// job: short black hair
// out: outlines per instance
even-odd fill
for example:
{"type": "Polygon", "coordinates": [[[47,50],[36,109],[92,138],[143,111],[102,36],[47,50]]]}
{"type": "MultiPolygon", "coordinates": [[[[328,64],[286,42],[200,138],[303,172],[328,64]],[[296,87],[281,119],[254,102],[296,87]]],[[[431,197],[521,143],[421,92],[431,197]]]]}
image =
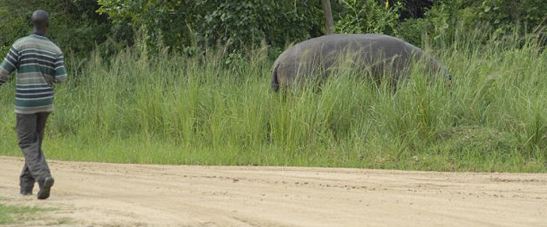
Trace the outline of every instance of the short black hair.
{"type": "Polygon", "coordinates": [[[31,19],[31,21],[33,25],[36,29],[43,29],[49,26],[49,16],[47,12],[43,10],[37,10],[33,12],[31,19]]]}

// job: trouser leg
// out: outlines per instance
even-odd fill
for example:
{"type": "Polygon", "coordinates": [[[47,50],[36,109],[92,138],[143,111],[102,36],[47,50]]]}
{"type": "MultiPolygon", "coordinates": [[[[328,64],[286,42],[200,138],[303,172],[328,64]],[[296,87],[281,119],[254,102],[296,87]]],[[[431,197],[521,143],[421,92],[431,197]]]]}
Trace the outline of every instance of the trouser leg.
{"type": "Polygon", "coordinates": [[[39,141],[39,145],[41,153],[43,154],[43,152],[41,148],[44,137],[46,124],[49,114],[50,113],[38,113],[37,116],[37,126],[36,131],[39,141]]]}
{"type": "Polygon", "coordinates": [[[34,187],[35,181],[35,180],[30,171],[26,162],[25,160],[25,162],[20,177],[20,193],[26,195],[31,194],[34,187]]]}
{"type": "Polygon", "coordinates": [[[39,113],[37,114],[17,114],[17,132],[19,140],[19,145],[25,158],[25,166],[28,171],[24,171],[21,177],[21,185],[28,186],[28,183],[40,180],[46,177],[50,177],[51,175],[50,171],[43,152],[41,148],[41,143],[43,139],[43,133],[48,114],[46,113],[39,113]],[[28,172],[33,179],[31,182],[28,176],[28,172]]]}

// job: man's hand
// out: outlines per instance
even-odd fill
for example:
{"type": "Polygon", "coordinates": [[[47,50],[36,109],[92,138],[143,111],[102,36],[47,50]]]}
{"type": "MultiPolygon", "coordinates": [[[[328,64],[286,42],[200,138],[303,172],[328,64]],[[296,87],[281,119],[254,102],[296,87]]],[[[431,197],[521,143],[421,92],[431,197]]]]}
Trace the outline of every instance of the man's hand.
{"type": "Polygon", "coordinates": [[[4,83],[8,81],[9,77],[9,73],[2,68],[0,66],[0,86],[4,84],[4,83]]]}

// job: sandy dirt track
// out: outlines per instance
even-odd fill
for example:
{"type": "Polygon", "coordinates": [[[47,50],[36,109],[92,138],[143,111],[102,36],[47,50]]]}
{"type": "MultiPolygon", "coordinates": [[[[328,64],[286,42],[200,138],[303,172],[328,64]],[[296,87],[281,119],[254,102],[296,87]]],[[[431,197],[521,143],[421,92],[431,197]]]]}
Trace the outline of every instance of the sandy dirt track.
{"type": "Polygon", "coordinates": [[[129,165],[49,161],[56,180],[51,199],[45,202],[18,195],[18,176],[23,160],[18,158],[0,157],[0,195],[4,203],[56,207],[54,211],[47,212],[45,219],[26,223],[31,225],[56,224],[82,226],[547,226],[547,174],[446,173],[343,169],[265,167],[222,167],[129,165]]]}

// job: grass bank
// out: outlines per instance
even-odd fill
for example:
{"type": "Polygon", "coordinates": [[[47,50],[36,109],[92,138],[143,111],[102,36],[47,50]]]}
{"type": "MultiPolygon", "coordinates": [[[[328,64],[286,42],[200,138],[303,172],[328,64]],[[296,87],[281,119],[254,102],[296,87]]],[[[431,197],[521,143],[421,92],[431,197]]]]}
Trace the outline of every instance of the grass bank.
{"type": "MultiPolygon", "coordinates": [[[[210,53],[203,57],[190,58],[171,54],[149,57],[145,52],[134,49],[123,52],[107,60],[95,56],[86,63],[81,72],[72,74],[69,82],[56,88],[56,113],[50,119],[44,147],[48,157],[57,159],[135,163],[229,165],[283,165],[382,168],[452,171],[512,171],[543,172],[547,171],[547,54],[532,40],[521,42],[516,36],[481,44],[475,42],[472,35],[460,33],[453,44],[435,49],[434,53],[447,65],[454,77],[453,85],[449,89],[441,83],[429,83],[418,70],[396,93],[352,76],[353,72],[342,72],[334,79],[329,80],[319,93],[307,88],[284,97],[269,90],[271,62],[264,50],[255,51],[248,60],[234,60],[228,64],[218,53],[210,53]]],[[[13,112],[14,82],[0,88],[0,155],[19,155],[14,129],[15,121],[13,112]]]]}
{"type": "Polygon", "coordinates": [[[34,207],[21,206],[7,205],[0,203],[0,225],[14,224],[23,223],[27,221],[33,220],[37,218],[36,215],[41,212],[45,211],[45,209],[34,207]]]}

